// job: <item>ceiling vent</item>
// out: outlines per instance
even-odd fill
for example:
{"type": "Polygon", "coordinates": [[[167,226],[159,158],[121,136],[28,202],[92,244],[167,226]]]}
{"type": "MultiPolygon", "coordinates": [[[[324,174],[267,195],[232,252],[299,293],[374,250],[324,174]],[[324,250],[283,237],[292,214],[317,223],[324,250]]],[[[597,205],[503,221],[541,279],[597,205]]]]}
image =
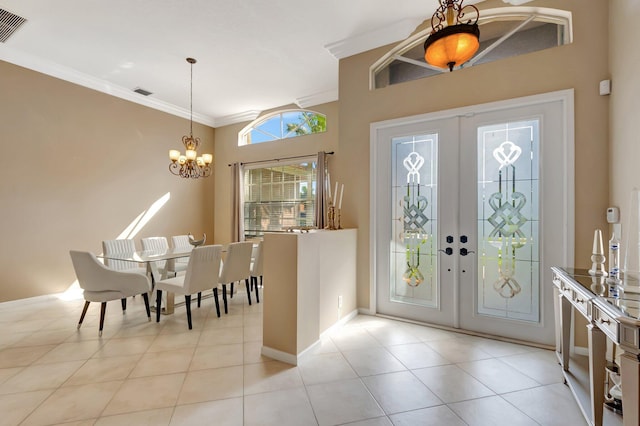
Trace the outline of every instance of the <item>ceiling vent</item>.
{"type": "Polygon", "coordinates": [[[0,42],[6,42],[20,27],[26,20],[26,19],[5,10],[0,8],[0,42]]]}
{"type": "Polygon", "coordinates": [[[148,96],[152,94],[152,92],[146,90],[139,87],[133,89],[133,91],[139,94],[146,96],[148,96]]]}

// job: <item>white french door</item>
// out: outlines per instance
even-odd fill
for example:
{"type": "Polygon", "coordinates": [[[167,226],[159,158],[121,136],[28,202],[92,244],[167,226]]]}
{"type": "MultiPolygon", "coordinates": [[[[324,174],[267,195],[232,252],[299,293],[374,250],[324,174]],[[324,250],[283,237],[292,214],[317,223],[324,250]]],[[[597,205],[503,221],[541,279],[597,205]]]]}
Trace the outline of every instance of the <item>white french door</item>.
{"type": "Polygon", "coordinates": [[[372,180],[372,244],[375,311],[383,314],[551,345],[554,339],[552,290],[549,281],[551,265],[571,265],[573,258],[573,193],[572,90],[373,124],[371,128],[372,180]]]}

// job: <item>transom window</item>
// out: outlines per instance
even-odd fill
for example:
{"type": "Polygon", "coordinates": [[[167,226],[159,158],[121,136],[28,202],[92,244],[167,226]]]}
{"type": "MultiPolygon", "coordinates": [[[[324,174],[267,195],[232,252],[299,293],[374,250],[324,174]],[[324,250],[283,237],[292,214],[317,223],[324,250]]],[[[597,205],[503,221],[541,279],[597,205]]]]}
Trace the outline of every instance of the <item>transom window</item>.
{"type": "MultiPolygon", "coordinates": [[[[546,8],[522,7],[503,8],[481,10],[478,22],[480,29],[480,48],[477,54],[460,68],[494,61],[571,43],[572,39],[571,12],[546,8]]],[[[370,67],[370,88],[374,90],[396,84],[441,74],[450,71],[434,67],[424,61],[424,42],[431,30],[430,24],[427,29],[417,33],[395,47],[370,67]]]]}
{"type": "Polygon", "coordinates": [[[316,187],[316,157],[311,157],[306,161],[301,161],[264,167],[244,168],[244,206],[243,210],[244,220],[245,239],[261,236],[267,231],[284,231],[292,227],[311,227],[315,225],[316,187]]]}
{"type": "Polygon", "coordinates": [[[267,115],[258,119],[251,123],[239,132],[238,146],[274,141],[315,133],[326,132],[326,116],[314,111],[302,110],[286,110],[267,115]]]}

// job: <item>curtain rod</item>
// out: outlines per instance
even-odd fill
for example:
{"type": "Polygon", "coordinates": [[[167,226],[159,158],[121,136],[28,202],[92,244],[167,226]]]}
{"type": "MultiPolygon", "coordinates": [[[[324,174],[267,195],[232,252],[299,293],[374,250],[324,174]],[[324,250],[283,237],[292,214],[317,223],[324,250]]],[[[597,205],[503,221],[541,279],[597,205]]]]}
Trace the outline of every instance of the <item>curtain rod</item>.
{"type": "MultiPolygon", "coordinates": [[[[307,158],[315,156],[317,156],[317,154],[309,154],[311,155],[295,156],[265,160],[261,160],[249,162],[240,162],[239,165],[255,164],[269,162],[276,162],[284,160],[296,159],[303,158],[307,158]]],[[[329,155],[333,155],[335,151],[330,151],[332,152],[325,152],[325,154],[329,155]]],[[[228,166],[232,166],[232,164],[228,164],[228,166]]]]}

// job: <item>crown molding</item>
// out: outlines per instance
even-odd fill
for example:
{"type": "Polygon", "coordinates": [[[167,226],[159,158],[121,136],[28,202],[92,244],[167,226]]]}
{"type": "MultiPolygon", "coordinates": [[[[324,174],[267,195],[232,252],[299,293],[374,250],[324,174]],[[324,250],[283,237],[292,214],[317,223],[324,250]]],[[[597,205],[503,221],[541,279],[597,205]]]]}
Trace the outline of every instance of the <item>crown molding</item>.
{"type": "MultiPolygon", "coordinates": [[[[186,119],[190,119],[190,111],[186,109],[167,102],[162,101],[152,97],[146,97],[134,92],[130,89],[115,85],[106,81],[77,71],[50,61],[43,60],[0,44],[0,60],[75,84],[135,103],[186,119]]],[[[205,114],[193,113],[193,121],[206,125],[214,127],[215,119],[205,114]]]]}
{"type": "Polygon", "coordinates": [[[262,111],[254,110],[250,110],[248,111],[242,112],[225,116],[215,118],[214,120],[215,124],[214,127],[220,127],[238,123],[242,122],[251,121],[255,120],[259,115],[262,111]]]}
{"type": "Polygon", "coordinates": [[[383,28],[365,33],[325,45],[325,48],[337,59],[341,59],[398,41],[403,40],[409,36],[425,19],[424,17],[418,17],[405,19],[383,28]]]}
{"type": "Polygon", "coordinates": [[[303,108],[308,108],[317,105],[321,104],[335,101],[339,99],[339,93],[337,89],[323,92],[316,94],[303,97],[296,99],[295,103],[298,107],[303,108]]]}

